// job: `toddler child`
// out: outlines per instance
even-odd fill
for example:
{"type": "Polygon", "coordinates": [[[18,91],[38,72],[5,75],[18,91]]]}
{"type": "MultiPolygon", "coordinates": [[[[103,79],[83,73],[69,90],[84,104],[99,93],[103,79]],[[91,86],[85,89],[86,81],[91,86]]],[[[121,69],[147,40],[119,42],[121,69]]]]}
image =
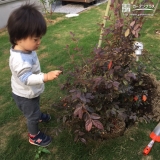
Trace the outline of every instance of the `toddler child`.
{"type": "Polygon", "coordinates": [[[40,64],[36,52],[41,42],[41,38],[45,35],[47,29],[46,22],[42,14],[38,10],[34,4],[25,4],[20,7],[12,12],[9,18],[7,23],[7,27],[11,44],[9,64],[12,75],[11,80],[12,94],[17,106],[25,116],[27,121],[27,126],[29,134],[29,142],[34,145],[41,146],[45,146],[49,145],[51,141],[51,137],[46,135],[39,130],[38,125],[39,122],[48,122],[51,118],[49,114],[45,114],[40,111],[40,104],[39,106],[40,99],[40,95],[44,90],[44,83],[53,80],[58,77],[61,72],[60,70],[51,71],[47,73],[42,73],[40,68],[40,64]]]}

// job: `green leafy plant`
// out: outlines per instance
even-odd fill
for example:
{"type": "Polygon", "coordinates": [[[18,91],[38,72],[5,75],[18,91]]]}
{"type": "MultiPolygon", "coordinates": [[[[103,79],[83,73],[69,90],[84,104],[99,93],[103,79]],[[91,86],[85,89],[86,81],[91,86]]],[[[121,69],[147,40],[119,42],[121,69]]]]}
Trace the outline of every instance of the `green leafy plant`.
{"type": "Polygon", "coordinates": [[[35,159],[34,157],[35,160],[40,158],[41,154],[43,153],[50,154],[50,151],[47,149],[42,147],[38,147],[37,151],[36,152],[35,159]]]}
{"type": "MultiPolygon", "coordinates": [[[[113,16],[104,17],[109,21],[113,21],[110,26],[104,28],[103,24],[99,25],[103,28],[103,40],[102,47],[95,48],[91,57],[86,59],[82,57],[83,61],[82,65],[75,65],[73,70],[67,73],[68,77],[67,82],[61,88],[67,91],[67,96],[62,101],[60,105],[68,111],[63,118],[63,122],[64,122],[73,128],[75,135],[75,141],[81,140],[85,144],[87,138],[105,137],[107,138],[109,134],[116,135],[118,131],[122,135],[121,129],[124,131],[125,126],[135,122],[139,118],[151,112],[150,99],[151,91],[154,87],[150,78],[145,72],[145,67],[142,62],[137,62],[135,53],[134,43],[140,35],[139,33],[144,22],[144,16],[137,16],[144,11],[135,11],[132,13],[136,16],[122,16],[120,11],[123,1],[116,1],[112,0],[110,8],[113,12],[113,16]]],[[[76,43],[76,47],[74,49],[77,53],[81,53],[82,49],[78,45],[75,34],[71,33],[72,39],[76,43]]],[[[70,53],[71,60],[74,62],[73,56],[70,53]]],[[[138,2],[135,0],[133,4],[138,2]]],[[[148,53],[144,51],[143,54],[148,53]]],[[[66,47],[68,50],[69,46],[66,47]]]]}

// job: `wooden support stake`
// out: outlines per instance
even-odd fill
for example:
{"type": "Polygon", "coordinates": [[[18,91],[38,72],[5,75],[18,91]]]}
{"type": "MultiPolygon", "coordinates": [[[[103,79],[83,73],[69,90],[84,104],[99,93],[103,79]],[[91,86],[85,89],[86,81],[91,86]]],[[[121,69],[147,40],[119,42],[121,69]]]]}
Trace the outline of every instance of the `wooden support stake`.
{"type": "Polygon", "coordinates": [[[106,8],[105,15],[103,21],[103,27],[102,27],[99,39],[98,46],[97,48],[100,48],[101,47],[103,34],[106,23],[106,18],[108,15],[109,10],[111,2],[111,0],[108,0],[107,7],[106,8]]]}

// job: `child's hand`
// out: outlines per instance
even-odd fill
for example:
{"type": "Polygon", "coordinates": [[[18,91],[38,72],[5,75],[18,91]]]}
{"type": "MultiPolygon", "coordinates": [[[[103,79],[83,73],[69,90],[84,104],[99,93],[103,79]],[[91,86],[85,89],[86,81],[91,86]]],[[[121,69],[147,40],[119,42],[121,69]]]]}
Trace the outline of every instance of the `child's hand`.
{"type": "Polygon", "coordinates": [[[44,74],[44,80],[43,81],[45,82],[50,81],[58,77],[60,73],[61,75],[62,71],[58,70],[54,70],[56,71],[51,71],[47,73],[44,74]]]}

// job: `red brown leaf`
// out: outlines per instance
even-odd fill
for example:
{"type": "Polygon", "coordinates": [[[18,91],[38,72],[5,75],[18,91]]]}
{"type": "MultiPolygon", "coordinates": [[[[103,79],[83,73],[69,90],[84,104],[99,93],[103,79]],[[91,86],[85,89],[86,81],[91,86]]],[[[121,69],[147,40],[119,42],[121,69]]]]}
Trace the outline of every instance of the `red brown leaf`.
{"type": "Polygon", "coordinates": [[[75,116],[79,115],[79,111],[82,110],[82,107],[77,107],[74,112],[74,116],[75,116]]]}
{"type": "Polygon", "coordinates": [[[114,87],[118,88],[120,83],[116,81],[115,81],[112,83],[114,87]]]}
{"type": "Polygon", "coordinates": [[[108,65],[108,69],[110,69],[112,66],[112,61],[110,61],[108,65]]]}
{"type": "Polygon", "coordinates": [[[108,88],[109,89],[113,86],[112,83],[108,83],[107,89],[108,88]]]}
{"type": "Polygon", "coordinates": [[[78,115],[81,120],[84,112],[83,109],[82,109],[78,111],[78,115]]]}
{"type": "Polygon", "coordinates": [[[93,113],[89,116],[93,119],[100,119],[101,118],[98,114],[94,113],[93,113]]]}
{"type": "Polygon", "coordinates": [[[102,129],[103,131],[104,128],[102,123],[98,120],[92,120],[94,126],[98,128],[98,129],[102,129]]]}
{"type": "Polygon", "coordinates": [[[142,98],[143,101],[146,101],[147,100],[147,96],[145,95],[143,95],[142,98]]]}
{"type": "Polygon", "coordinates": [[[140,27],[142,26],[140,24],[136,24],[134,28],[134,30],[136,30],[140,27]]]}
{"type": "Polygon", "coordinates": [[[135,30],[132,30],[132,34],[135,35],[136,34],[135,30]]]}
{"type": "Polygon", "coordinates": [[[89,132],[92,128],[92,126],[93,124],[91,119],[88,119],[85,124],[85,129],[89,132]]]}
{"type": "Polygon", "coordinates": [[[134,101],[137,101],[138,100],[138,96],[135,96],[134,99],[134,101]]]}
{"type": "Polygon", "coordinates": [[[130,24],[131,27],[133,27],[135,23],[135,21],[132,21],[130,24]]]}
{"type": "Polygon", "coordinates": [[[85,144],[86,144],[86,139],[82,138],[80,138],[81,142],[85,144]]]}

